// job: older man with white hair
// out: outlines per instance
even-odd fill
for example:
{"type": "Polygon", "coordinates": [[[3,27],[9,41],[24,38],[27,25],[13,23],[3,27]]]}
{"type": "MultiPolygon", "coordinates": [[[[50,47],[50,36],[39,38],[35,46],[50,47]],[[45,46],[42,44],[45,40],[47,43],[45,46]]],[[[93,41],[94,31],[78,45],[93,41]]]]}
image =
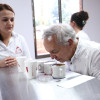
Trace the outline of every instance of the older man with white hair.
{"type": "Polygon", "coordinates": [[[69,69],[72,71],[77,72],[81,74],[93,76],[99,79],[100,77],[100,44],[95,42],[89,41],[84,41],[77,38],[76,39],[75,33],[71,26],[62,24],[55,24],[57,25],[53,25],[44,31],[43,38],[44,41],[43,42],[45,49],[49,52],[52,59],[56,59],[57,61],[64,62],[69,62],[69,69]]]}

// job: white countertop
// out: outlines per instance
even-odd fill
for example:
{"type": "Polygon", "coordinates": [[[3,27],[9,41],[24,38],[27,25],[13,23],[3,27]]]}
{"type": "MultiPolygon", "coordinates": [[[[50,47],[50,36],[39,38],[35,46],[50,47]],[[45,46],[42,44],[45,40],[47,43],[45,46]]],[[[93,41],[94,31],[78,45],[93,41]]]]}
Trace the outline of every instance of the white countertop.
{"type": "Polygon", "coordinates": [[[53,79],[51,75],[45,75],[42,73],[40,73],[38,74],[36,79],[34,79],[28,80],[25,73],[7,73],[7,74],[3,72],[0,72],[0,100],[90,100],[100,100],[100,81],[93,77],[89,76],[83,75],[76,73],[68,71],[66,73],[66,77],[63,79],[53,79]]]}
{"type": "MultiPolygon", "coordinates": [[[[38,98],[38,100],[66,100],[66,92],[67,94],[66,89],[68,89],[74,87],[85,82],[90,80],[94,78],[94,77],[83,75],[76,73],[68,71],[66,74],[66,77],[63,79],[53,79],[52,76],[48,75],[43,75],[45,74],[41,73],[37,76],[37,79],[34,79],[30,80],[34,88],[38,98]]],[[[73,100],[75,99],[71,99],[70,95],[68,100],[73,100]]],[[[81,100],[80,97],[77,97],[77,100],[81,100]]],[[[75,91],[72,92],[75,94],[75,91]]]]}

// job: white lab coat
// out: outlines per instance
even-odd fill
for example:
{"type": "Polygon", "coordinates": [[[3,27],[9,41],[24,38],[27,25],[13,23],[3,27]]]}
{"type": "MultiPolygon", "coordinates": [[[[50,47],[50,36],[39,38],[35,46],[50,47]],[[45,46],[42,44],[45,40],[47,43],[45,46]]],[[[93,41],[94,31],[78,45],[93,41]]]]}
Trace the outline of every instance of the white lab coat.
{"type": "Polygon", "coordinates": [[[17,34],[14,32],[13,31],[12,36],[9,42],[8,46],[6,46],[0,39],[0,60],[9,56],[13,57],[22,56],[27,56],[27,58],[30,58],[31,57],[30,54],[29,50],[24,38],[19,34],[17,34]]]}
{"type": "MultiPolygon", "coordinates": [[[[0,95],[0,100],[33,100],[34,95],[33,97],[33,95],[34,93],[31,96],[30,91],[33,91],[34,92],[34,91],[31,86],[27,79],[26,74],[22,72],[19,72],[18,67],[19,66],[14,66],[12,67],[8,66],[10,67],[0,68],[0,91],[1,97],[0,95]],[[32,89],[29,89],[30,88],[32,89]]],[[[8,46],[6,46],[1,40],[0,43],[0,60],[1,60],[9,56],[13,57],[22,56],[27,56],[27,58],[30,58],[31,57],[30,54],[28,47],[24,39],[21,35],[17,34],[14,32],[13,31],[12,36],[9,42],[8,46]]]]}
{"type": "Polygon", "coordinates": [[[90,40],[89,36],[82,30],[80,31],[76,34],[76,38],[77,37],[80,39],[86,40],[90,40]]]}

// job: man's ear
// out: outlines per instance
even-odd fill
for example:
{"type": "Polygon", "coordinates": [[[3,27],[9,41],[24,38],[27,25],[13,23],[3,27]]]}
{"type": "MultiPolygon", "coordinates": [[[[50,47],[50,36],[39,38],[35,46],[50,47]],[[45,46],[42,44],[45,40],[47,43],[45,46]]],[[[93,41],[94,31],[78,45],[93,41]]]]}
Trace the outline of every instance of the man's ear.
{"type": "Polygon", "coordinates": [[[74,43],[72,39],[70,39],[68,40],[69,46],[73,46],[73,42],[74,43]]]}

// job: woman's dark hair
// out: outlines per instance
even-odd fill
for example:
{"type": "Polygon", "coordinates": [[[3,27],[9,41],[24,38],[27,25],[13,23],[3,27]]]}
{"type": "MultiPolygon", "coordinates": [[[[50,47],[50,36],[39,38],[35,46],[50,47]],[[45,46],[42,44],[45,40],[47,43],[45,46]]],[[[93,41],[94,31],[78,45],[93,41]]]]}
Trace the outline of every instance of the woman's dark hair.
{"type": "MultiPolygon", "coordinates": [[[[14,10],[8,5],[6,4],[0,4],[0,11],[4,10],[8,10],[14,13],[15,14],[14,10]]],[[[1,35],[0,33],[0,40],[4,40],[3,39],[1,35]]]]}
{"type": "Polygon", "coordinates": [[[87,12],[85,11],[82,11],[74,13],[71,17],[71,22],[74,21],[77,25],[79,27],[82,29],[86,23],[87,19],[88,21],[89,16],[87,12]]]}
{"type": "Polygon", "coordinates": [[[8,5],[6,4],[0,4],[0,11],[4,10],[8,10],[11,11],[15,14],[14,10],[8,5]]]}

